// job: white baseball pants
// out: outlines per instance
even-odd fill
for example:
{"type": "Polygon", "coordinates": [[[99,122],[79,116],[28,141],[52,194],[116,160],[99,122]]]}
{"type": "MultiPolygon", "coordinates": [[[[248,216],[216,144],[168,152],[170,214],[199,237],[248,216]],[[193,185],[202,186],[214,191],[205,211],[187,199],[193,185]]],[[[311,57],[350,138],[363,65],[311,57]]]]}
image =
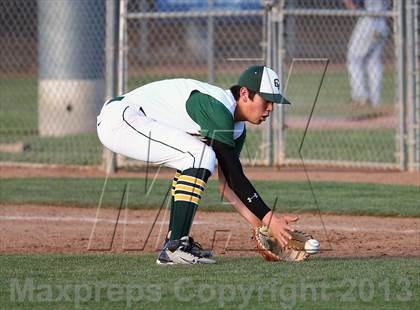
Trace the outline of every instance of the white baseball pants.
{"type": "Polygon", "coordinates": [[[181,130],[166,125],[147,117],[143,111],[135,107],[128,106],[122,101],[105,102],[100,114],[97,118],[97,130],[98,136],[102,144],[110,150],[116,153],[138,160],[148,162],[154,164],[161,164],[181,171],[191,168],[203,168],[208,169],[212,174],[214,170],[216,157],[213,149],[198,139],[181,130]]]}
{"type": "Polygon", "coordinates": [[[354,28],[348,47],[347,62],[351,85],[352,99],[356,101],[363,101],[368,100],[374,105],[380,104],[383,67],[381,57],[386,41],[388,30],[385,19],[374,17],[361,17],[354,28]]]}

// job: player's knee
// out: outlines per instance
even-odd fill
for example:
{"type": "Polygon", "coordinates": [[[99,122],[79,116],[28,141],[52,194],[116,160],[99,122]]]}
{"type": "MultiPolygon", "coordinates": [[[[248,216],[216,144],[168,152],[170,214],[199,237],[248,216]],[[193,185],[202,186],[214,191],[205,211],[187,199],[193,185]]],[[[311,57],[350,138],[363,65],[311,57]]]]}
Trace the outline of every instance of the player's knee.
{"type": "Polygon", "coordinates": [[[200,148],[193,149],[188,152],[189,157],[185,163],[183,170],[190,168],[203,168],[209,170],[211,174],[213,174],[215,165],[216,157],[215,153],[212,148],[208,146],[203,144],[200,148]]]}
{"type": "Polygon", "coordinates": [[[203,168],[209,170],[212,175],[215,167],[216,157],[215,153],[212,148],[204,144],[201,145],[201,146],[194,149],[192,148],[187,152],[183,154],[182,160],[177,163],[177,164],[173,167],[182,171],[193,168],[203,168]]]}
{"type": "Polygon", "coordinates": [[[194,166],[197,168],[204,168],[210,171],[211,174],[213,174],[215,166],[216,158],[216,156],[214,150],[210,147],[206,145],[202,151],[201,154],[196,154],[199,156],[196,156],[196,161],[198,160],[194,166]]]}

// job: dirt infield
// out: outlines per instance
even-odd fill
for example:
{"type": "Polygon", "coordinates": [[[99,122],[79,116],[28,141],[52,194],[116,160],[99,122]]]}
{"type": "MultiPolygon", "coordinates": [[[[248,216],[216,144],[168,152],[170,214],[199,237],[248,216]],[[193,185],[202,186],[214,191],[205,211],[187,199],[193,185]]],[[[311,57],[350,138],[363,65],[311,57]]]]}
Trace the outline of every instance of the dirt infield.
{"type": "MultiPolygon", "coordinates": [[[[167,228],[168,212],[163,212],[157,217],[158,210],[123,210],[118,218],[118,210],[102,209],[97,213],[95,209],[56,207],[31,205],[22,206],[4,205],[0,208],[1,233],[0,253],[77,253],[100,252],[132,252],[138,254],[145,252],[156,252],[160,247],[167,228]]],[[[321,256],[420,256],[420,218],[399,218],[356,216],[323,215],[322,219],[317,214],[302,214],[296,227],[310,233],[321,241],[322,251],[321,256]]],[[[250,226],[235,213],[203,212],[198,211],[191,234],[207,248],[214,248],[215,254],[221,256],[258,255],[254,250],[254,242],[251,238],[250,226]]]]}
{"type": "MultiPolygon", "coordinates": [[[[168,214],[163,212],[157,217],[157,210],[123,210],[118,218],[117,210],[101,209],[98,213],[93,209],[28,205],[18,205],[2,204],[0,208],[0,253],[48,253],[129,252],[137,253],[157,251],[161,245],[167,226],[168,214]]],[[[315,214],[302,214],[296,227],[308,232],[321,241],[322,249],[320,256],[420,256],[420,218],[401,218],[358,216],[319,215],[315,214]]],[[[236,213],[204,212],[198,211],[191,234],[207,248],[214,248],[216,255],[258,255],[254,250],[254,242],[251,238],[250,226],[236,213]]],[[[312,181],[330,181],[412,185],[420,186],[420,172],[413,173],[392,171],[332,169],[311,169],[307,172],[312,181]]],[[[16,167],[0,166],[0,178],[33,177],[105,177],[105,173],[98,168],[56,167],[16,167]]],[[[270,168],[246,168],[246,173],[251,180],[259,180],[306,181],[306,174],[302,169],[296,168],[271,169],[270,168]]],[[[146,177],[145,171],[119,171],[114,177],[146,177]]],[[[174,171],[166,169],[160,171],[158,177],[171,179],[174,171]]],[[[154,178],[156,170],[150,170],[147,175],[154,178]]]]}

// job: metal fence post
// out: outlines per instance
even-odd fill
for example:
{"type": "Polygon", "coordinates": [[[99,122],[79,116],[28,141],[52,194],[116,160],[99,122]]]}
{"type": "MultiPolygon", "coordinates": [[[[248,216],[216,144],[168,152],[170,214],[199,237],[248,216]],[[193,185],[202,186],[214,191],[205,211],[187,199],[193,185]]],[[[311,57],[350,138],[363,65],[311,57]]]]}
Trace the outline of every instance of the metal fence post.
{"type": "MultiPolygon", "coordinates": [[[[282,43],[283,37],[283,21],[284,17],[283,12],[284,1],[281,1],[275,5],[266,6],[268,10],[267,33],[268,43],[266,64],[278,73],[280,81],[280,89],[282,84],[282,71],[283,49],[282,43]]],[[[283,112],[284,112],[282,105],[276,105],[273,110],[272,117],[269,117],[267,129],[267,139],[268,143],[267,148],[267,165],[272,166],[278,166],[282,163],[284,158],[283,135],[282,131],[284,118],[283,112]]]]}
{"type": "Polygon", "coordinates": [[[415,135],[415,106],[414,102],[415,98],[415,63],[414,61],[415,57],[414,34],[414,1],[410,0],[405,9],[406,11],[406,16],[405,20],[406,24],[406,50],[407,82],[406,89],[407,93],[406,98],[407,102],[406,119],[405,119],[407,131],[407,137],[406,141],[407,145],[407,167],[409,171],[414,171],[416,153],[414,148],[416,147],[414,133],[415,135]]]}
{"type": "Polygon", "coordinates": [[[394,9],[397,14],[394,20],[394,33],[396,34],[395,45],[395,52],[397,60],[397,86],[396,99],[398,103],[398,128],[396,140],[398,156],[397,157],[400,170],[406,170],[407,164],[407,155],[405,139],[406,135],[405,116],[405,105],[406,99],[405,95],[406,75],[405,60],[404,19],[405,15],[404,8],[404,1],[399,1],[394,4],[394,9]]]}
{"type": "MultiPolygon", "coordinates": [[[[267,44],[266,65],[271,67],[273,63],[273,54],[276,50],[272,47],[276,44],[273,41],[274,36],[273,35],[273,27],[274,21],[273,10],[273,6],[271,3],[267,3],[266,10],[267,10],[266,15],[266,28],[267,26],[266,32],[267,44]]],[[[268,120],[266,127],[264,131],[264,136],[265,134],[264,140],[268,144],[263,146],[265,165],[271,166],[273,163],[273,119],[271,116],[268,120]]]]}
{"type": "MultiPolygon", "coordinates": [[[[214,54],[214,17],[210,14],[207,20],[207,52],[208,74],[208,83],[214,84],[215,80],[215,72],[214,65],[215,67],[214,54]]],[[[208,0],[208,9],[209,11],[213,11],[214,7],[214,0],[208,0]]]]}
{"type": "MultiPolygon", "coordinates": [[[[285,5],[284,1],[280,1],[279,5],[278,18],[278,54],[277,58],[278,60],[276,70],[279,76],[280,88],[283,94],[286,96],[284,86],[284,72],[283,67],[285,55],[284,38],[284,20],[285,18],[284,13],[284,9],[285,5]]],[[[285,108],[283,104],[277,106],[277,113],[276,133],[275,163],[277,167],[285,163],[285,108]]]]}
{"type": "Polygon", "coordinates": [[[126,80],[128,75],[127,72],[127,37],[126,33],[127,29],[127,0],[120,0],[119,5],[119,29],[118,48],[119,52],[118,57],[118,94],[123,94],[126,89],[126,80]]]}
{"type": "Polygon", "coordinates": [[[415,121],[414,134],[416,146],[415,148],[416,152],[416,156],[415,158],[416,164],[416,168],[419,172],[420,168],[420,1],[413,0],[414,24],[414,45],[415,51],[414,55],[415,59],[414,58],[415,63],[414,67],[415,77],[415,85],[414,89],[415,95],[415,111],[414,109],[415,117],[415,121]]]}
{"type": "MultiPolygon", "coordinates": [[[[106,84],[105,95],[106,99],[108,99],[117,96],[118,92],[118,60],[119,20],[119,4],[118,0],[108,0],[106,3],[106,28],[105,57],[106,61],[105,68],[105,86],[106,84]]],[[[114,153],[106,148],[103,148],[102,163],[102,168],[109,173],[115,172],[116,168],[116,157],[114,153]]]]}

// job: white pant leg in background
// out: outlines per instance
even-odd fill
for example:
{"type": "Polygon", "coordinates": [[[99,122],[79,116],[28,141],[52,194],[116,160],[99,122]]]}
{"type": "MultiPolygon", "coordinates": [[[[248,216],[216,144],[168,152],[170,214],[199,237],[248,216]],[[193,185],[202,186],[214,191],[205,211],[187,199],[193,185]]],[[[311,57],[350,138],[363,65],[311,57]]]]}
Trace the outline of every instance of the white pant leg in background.
{"type": "Polygon", "coordinates": [[[381,94],[383,74],[383,69],[382,54],[385,46],[388,33],[386,22],[384,19],[376,19],[373,26],[375,31],[374,32],[374,38],[372,44],[371,49],[369,53],[366,65],[366,69],[369,86],[369,100],[373,106],[380,104],[381,98],[381,94]]]}
{"type": "Polygon", "coordinates": [[[368,59],[366,66],[367,71],[367,75],[369,83],[369,100],[372,105],[376,105],[380,104],[381,96],[382,83],[383,71],[383,66],[381,58],[384,42],[382,44],[378,44],[372,51],[372,53],[368,59]]]}
{"type": "Polygon", "coordinates": [[[358,21],[352,33],[348,46],[347,61],[351,90],[351,96],[353,101],[359,101],[363,102],[368,100],[368,90],[365,75],[365,60],[369,52],[370,43],[373,37],[373,29],[371,29],[371,22],[369,21],[369,17],[361,17],[358,21]]]}
{"type": "Polygon", "coordinates": [[[148,161],[153,164],[160,164],[183,171],[189,168],[206,168],[213,174],[216,156],[213,149],[194,137],[178,129],[167,126],[147,117],[140,111],[135,108],[125,105],[123,101],[116,101],[104,106],[98,118],[98,124],[97,128],[98,136],[103,145],[114,152],[141,161],[148,161]]]}
{"type": "Polygon", "coordinates": [[[379,104],[381,88],[383,66],[381,58],[388,31],[385,19],[374,17],[362,17],[357,23],[350,39],[348,47],[347,62],[350,79],[352,100],[357,101],[365,101],[369,100],[373,105],[379,104]]]}

